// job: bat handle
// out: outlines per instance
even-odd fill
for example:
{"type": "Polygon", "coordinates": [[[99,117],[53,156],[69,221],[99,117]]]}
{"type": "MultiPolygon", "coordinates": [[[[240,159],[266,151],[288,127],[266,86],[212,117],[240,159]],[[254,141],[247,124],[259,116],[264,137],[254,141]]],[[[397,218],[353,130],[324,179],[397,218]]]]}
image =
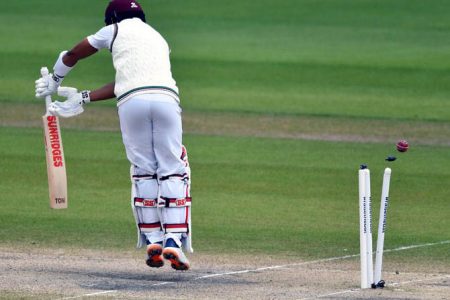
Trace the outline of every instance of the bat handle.
{"type": "MultiPolygon", "coordinates": [[[[49,114],[48,109],[49,105],[52,103],[51,96],[49,95],[45,97],[46,108],[46,112],[47,116],[49,114]]],[[[42,67],[40,71],[41,72],[41,76],[44,77],[48,75],[49,73],[49,71],[47,67],[42,67]]]]}

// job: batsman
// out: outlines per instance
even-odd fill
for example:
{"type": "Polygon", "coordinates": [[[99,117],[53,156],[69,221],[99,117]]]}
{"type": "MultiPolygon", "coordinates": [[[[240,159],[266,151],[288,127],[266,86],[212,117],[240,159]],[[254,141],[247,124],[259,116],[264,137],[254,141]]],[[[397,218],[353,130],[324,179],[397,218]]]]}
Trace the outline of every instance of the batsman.
{"type": "Polygon", "coordinates": [[[68,99],[62,102],[56,101],[49,106],[49,113],[62,117],[73,117],[83,112],[86,104],[97,101],[116,98],[121,131],[127,157],[131,164],[131,204],[138,231],[138,248],[147,245],[146,262],[148,266],[158,268],[164,265],[164,259],[168,260],[174,270],[188,270],[190,264],[182,249],[192,253],[191,240],[191,224],[190,169],[187,159],[187,153],[182,143],[182,127],[180,102],[178,88],[172,75],[169,55],[170,49],[164,38],[146,22],[146,18],[141,6],[137,1],[125,0],[111,0],[105,11],[105,27],[81,41],[70,50],[61,52],[55,63],[52,74],[36,80],[36,95],[39,99],[55,93],[68,99]],[[79,92],[74,88],[60,87],[61,83],[78,61],[96,53],[101,49],[107,49],[111,52],[115,73],[115,81],[93,91],[84,90],[79,92]]]}

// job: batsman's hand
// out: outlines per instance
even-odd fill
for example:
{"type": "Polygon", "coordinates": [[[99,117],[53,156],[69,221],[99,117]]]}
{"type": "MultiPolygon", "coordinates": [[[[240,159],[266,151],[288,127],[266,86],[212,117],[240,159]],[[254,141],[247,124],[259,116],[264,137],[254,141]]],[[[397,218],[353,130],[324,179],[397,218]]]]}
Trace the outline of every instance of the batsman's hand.
{"type": "Polygon", "coordinates": [[[35,81],[35,90],[36,98],[43,98],[56,92],[61,83],[63,79],[63,78],[57,76],[52,74],[48,74],[47,76],[44,76],[35,81]]]}
{"type": "Polygon", "coordinates": [[[48,108],[49,112],[53,115],[62,117],[67,118],[79,115],[84,111],[83,105],[90,102],[90,91],[84,91],[78,92],[77,88],[67,87],[58,87],[58,95],[67,98],[67,100],[62,102],[58,101],[53,102],[48,108]]]}

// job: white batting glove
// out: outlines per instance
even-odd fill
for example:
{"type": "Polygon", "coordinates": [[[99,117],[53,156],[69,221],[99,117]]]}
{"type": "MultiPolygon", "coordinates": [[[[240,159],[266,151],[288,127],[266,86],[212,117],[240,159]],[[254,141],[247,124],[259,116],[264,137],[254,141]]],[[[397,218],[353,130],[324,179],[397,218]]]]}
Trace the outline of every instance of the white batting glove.
{"type": "Polygon", "coordinates": [[[90,102],[90,91],[84,91],[78,92],[76,88],[68,87],[58,87],[58,95],[67,98],[65,102],[56,101],[51,104],[48,109],[51,114],[57,116],[67,118],[79,115],[84,111],[83,105],[90,102]]]}
{"type": "Polygon", "coordinates": [[[63,79],[64,78],[53,74],[49,74],[49,75],[42,77],[35,81],[35,89],[36,97],[39,98],[43,98],[56,92],[61,83],[63,79]]]}

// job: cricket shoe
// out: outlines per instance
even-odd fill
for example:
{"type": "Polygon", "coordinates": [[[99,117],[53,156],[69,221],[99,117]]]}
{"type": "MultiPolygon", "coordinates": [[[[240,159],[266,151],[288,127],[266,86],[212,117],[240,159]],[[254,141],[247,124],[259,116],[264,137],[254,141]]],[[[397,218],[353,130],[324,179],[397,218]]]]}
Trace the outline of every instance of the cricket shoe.
{"type": "Polygon", "coordinates": [[[189,269],[190,265],[190,264],[187,258],[184,254],[182,250],[178,246],[172,239],[167,239],[165,247],[163,251],[162,250],[163,257],[171,262],[172,269],[185,271],[189,269]]]}
{"type": "Polygon", "coordinates": [[[149,244],[147,247],[147,254],[146,263],[149,267],[158,268],[162,267],[165,264],[161,255],[162,253],[162,247],[159,243],[155,243],[153,244],[149,244]]]}

